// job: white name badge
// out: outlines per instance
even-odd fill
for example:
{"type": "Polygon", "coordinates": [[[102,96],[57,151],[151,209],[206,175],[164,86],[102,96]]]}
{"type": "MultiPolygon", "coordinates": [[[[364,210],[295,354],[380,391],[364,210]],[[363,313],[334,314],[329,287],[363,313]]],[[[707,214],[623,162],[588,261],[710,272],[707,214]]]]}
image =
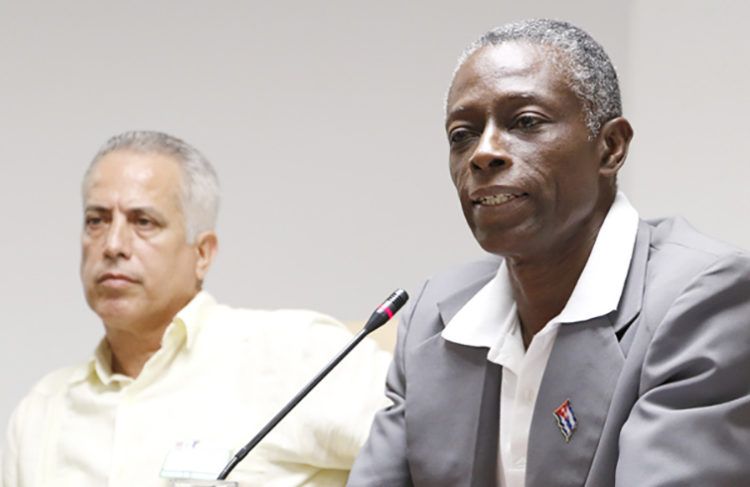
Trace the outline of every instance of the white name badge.
{"type": "Polygon", "coordinates": [[[198,440],[179,441],[167,455],[160,474],[162,478],[175,479],[188,479],[209,480],[216,479],[232,456],[232,450],[228,448],[198,440]]]}

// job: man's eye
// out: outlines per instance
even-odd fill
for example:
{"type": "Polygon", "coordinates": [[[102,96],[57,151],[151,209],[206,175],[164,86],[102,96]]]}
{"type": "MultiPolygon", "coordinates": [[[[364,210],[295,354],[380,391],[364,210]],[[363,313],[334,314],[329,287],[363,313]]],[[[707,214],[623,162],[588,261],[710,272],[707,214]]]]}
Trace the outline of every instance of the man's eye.
{"type": "Polygon", "coordinates": [[[90,216],[85,218],[85,226],[90,227],[95,227],[99,226],[102,222],[102,218],[98,217],[90,216]]]}
{"type": "Polygon", "coordinates": [[[136,221],[137,226],[141,228],[150,228],[154,226],[154,222],[152,220],[145,218],[138,218],[136,221]]]}
{"type": "Polygon", "coordinates": [[[449,141],[450,145],[454,145],[459,144],[466,141],[471,135],[469,131],[465,129],[459,129],[452,131],[449,135],[449,141]]]}
{"type": "Polygon", "coordinates": [[[517,118],[515,124],[517,128],[526,129],[533,128],[540,124],[543,121],[538,117],[530,115],[522,115],[517,118]]]}

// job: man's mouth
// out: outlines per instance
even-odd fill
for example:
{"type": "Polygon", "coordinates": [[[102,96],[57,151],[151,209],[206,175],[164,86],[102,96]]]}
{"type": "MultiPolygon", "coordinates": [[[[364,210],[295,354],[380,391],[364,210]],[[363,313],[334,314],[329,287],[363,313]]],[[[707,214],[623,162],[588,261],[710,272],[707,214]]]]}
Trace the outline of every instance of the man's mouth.
{"type": "Polygon", "coordinates": [[[497,206],[503,204],[520,197],[526,195],[522,193],[520,194],[502,193],[497,194],[489,195],[479,197],[471,201],[476,205],[491,206],[497,206]]]}
{"type": "Polygon", "coordinates": [[[105,273],[96,280],[101,283],[108,281],[113,282],[126,282],[133,283],[137,280],[128,275],[119,273],[105,273]]]}

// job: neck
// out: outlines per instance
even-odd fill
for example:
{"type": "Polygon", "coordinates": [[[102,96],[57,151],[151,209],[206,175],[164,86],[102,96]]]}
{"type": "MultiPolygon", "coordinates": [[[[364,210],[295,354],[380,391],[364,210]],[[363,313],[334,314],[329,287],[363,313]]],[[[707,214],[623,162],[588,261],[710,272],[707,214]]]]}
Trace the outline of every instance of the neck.
{"type": "Polygon", "coordinates": [[[163,336],[165,331],[179,311],[185,307],[196,295],[196,293],[176,298],[156,312],[148,313],[113,313],[105,316],[100,314],[105,326],[106,338],[112,353],[112,359],[111,368],[113,373],[120,373],[133,378],[137,378],[150,357],[161,348],[163,336]]]}
{"type": "Polygon", "coordinates": [[[106,337],[112,353],[111,369],[113,373],[119,373],[134,378],[139,376],[145,364],[152,355],[161,348],[161,343],[164,332],[169,323],[165,323],[159,326],[153,326],[146,329],[141,329],[136,332],[126,329],[106,327],[106,337]]]}
{"type": "Polygon", "coordinates": [[[587,262],[607,211],[602,214],[595,216],[589,224],[582,228],[573,236],[542,255],[509,257],[506,260],[508,268],[513,294],[521,324],[524,344],[528,348],[532,339],[549,321],[560,313],[566,305],[587,262]]]}

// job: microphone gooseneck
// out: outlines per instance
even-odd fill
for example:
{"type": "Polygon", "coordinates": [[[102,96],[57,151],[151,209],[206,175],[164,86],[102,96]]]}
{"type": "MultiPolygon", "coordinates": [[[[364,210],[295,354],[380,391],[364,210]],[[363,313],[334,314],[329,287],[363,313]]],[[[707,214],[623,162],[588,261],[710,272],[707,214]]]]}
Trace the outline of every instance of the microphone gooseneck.
{"type": "Polygon", "coordinates": [[[359,331],[345,347],[301,390],[242,448],[237,452],[227,464],[216,480],[225,480],[230,473],[265,436],[335,367],[340,363],[342,359],[370,333],[388,322],[393,316],[408,300],[408,294],[402,289],[397,289],[374,311],[363,328],[359,331]]]}

